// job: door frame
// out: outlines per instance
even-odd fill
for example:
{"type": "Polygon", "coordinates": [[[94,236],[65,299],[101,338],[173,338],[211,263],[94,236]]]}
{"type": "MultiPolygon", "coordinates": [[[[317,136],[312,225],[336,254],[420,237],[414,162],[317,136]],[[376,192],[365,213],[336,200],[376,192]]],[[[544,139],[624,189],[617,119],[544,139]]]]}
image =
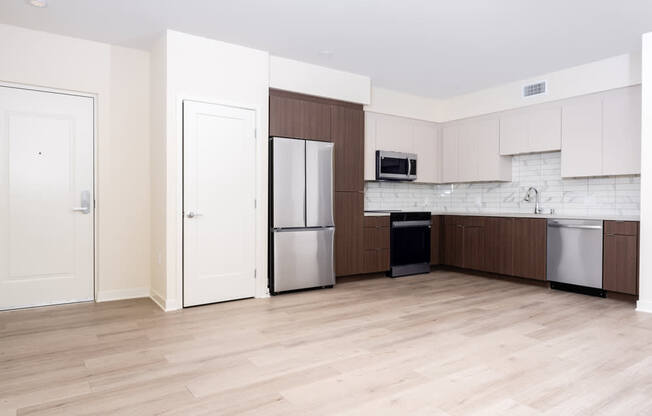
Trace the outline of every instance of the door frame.
{"type": "MultiPolygon", "coordinates": [[[[92,162],[93,170],[92,175],[93,197],[92,221],[93,225],[92,230],[93,260],[93,274],[91,278],[93,285],[93,297],[92,302],[97,302],[99,287],[99,267],[97,259],[99,258],[99,250],[97,237],[99,233],[99,215],[97,215],[97,210],[99,198],[99,193],[97,181],[98,175],[98,126],[98,95],[94,93],[90,93],[31,85],[18,83],[8,82],[0,80],[0,87],[10,88],[31,91],[88,98],[92,98],[93,108],[93,138],[92,142],[93,150],[93,158],[92,162]]],[[[40,305],[33,307],[49,306],[51,305],[40,305]]]]}
{"type": "MultiPolygon", "coordinates": [[[[261,254],[258,247],[260,242],[258,237],[259,227],[258,218],[262,203],[260,201],[259,192],[261,188],[258,177],[260,170],[258,153],[260,142],[259,132],[262,130],[260,126],[261,120],[260,116],[261,112],[257,106],[238,103],[213,98],[190,95],[179,95],[176,101],[176,133],[179,140],[176,140],[176,154],[177,176],[175,206],[176,238],[177,246],[174,254],[176,261],[174,273],[174,277],[178,299],[172,302],[168,299],[165,304],[165,310],[185,309],[183,288],[184,284],[184,188],[184,146],[185,142],[184,133],[184,102],[189,101],[213,105],[217,105],[253,111],[255,123],[254,167],[255,187],[254,192],[257,202],[254,226],[254,266],[256,271],[255,278],[254,297],[258,297],[258,288],[262,278],[267,278],[267,272],[258,271],[258,264],[261,254]]],[[[269,289],[266,295],[269,296],[269,289]]]]}

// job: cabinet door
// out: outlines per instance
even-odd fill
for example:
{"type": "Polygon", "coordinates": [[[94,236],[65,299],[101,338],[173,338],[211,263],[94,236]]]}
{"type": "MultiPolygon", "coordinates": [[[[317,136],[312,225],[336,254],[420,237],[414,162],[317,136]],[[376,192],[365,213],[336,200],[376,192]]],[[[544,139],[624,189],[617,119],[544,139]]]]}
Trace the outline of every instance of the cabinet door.
{"type": "Polygon", "coordinates": [[[487,119],[483,118],[474,123],[472,149],[475,154],[475,162],[477,166],[477,172],[474,180],[479,181],[510,181],[512,170],[511,157],[505,156],[501,156],[499,151],[500,141],[500,129],[499,120],[491,118],[487,119]]]}
{"type": "Polygon", "coordinates": [[[513,275],[520,277],[541,280],[546,280],[546,245],[547,223],[545,219],[520,218],[514,218],[514,225],[513,254],[513,275]]]}
{"type": "Polygon", "coordinates": [[[380,150],[413,153],[413,125],[412,120],[389,115],[377,114],[376,123],[376,149],[380,150]]]}
{"type": "Polygon", "coordinates": [[[602,175],[602,100],[599,94],[567,101],[562,108],[562,142],[561,165],[561,177],[570,177],[597,176],[602,175]]]}
{"type": "Polygon", "coordinates": [[[441,249],[440,245],[441,237],[441,216],[431,216],[431,258],[430,265],[437,265],[441,263],[440,257],[440,253],[441,249]]]}
{"type": "Polygon", "coordinates": [[[557,151],[561,149],[561,108],[556,106],[548,107],[534,108],[529,113],[528,131],[529,135],[527,150],[529,152],[542,152],[557,151]]]}
{"type": "Polygon", "coordinates": [[[441,181],[445,183],[457,182],[459,177],[458,172],[458,152],[459,130],[459,126],[455,125],[453,126],[445,126],[442,130],[442,155],[441,164],[442,168],[441,177],[441,181]]]}
{"type": "Polygon", "coordinates": [[[440,147],[440,141],[438,135],[438,129],[436,125],[432,123],[414,121],[414,153],[418,155],[417,170],[417,182],[424,183],[436,183],[440,181],[441,160],[440,147]]]}
{"type": "Polygon", "coordinates": [[[364,151],[364,112],[360,109],[350,108],[332,105],[332,137],[334,145],[334,187],[335,191],[363,191],[364,187],[363,169],[364,161],[363,153],[364,151]]]}
{"type": "Polygon", "coordinates": [[[463,267],[468,269],[481,271],[485,269],[485,245],[484,226],[464,226],[463,231],[463,267]]]}
{"type": "Polygon", "coordinates": [[[528,152],[529,123],[527,111],[515,111],[503,115],[500,120],[500,155],[512,155],[528,152]]]}
{"type": "Polygon", "coordinates": [[[270,95],[270,106],[269,135],[274,136],[294,138],[301,138],[315,140],[330,141],[331,135],[331,120],[330,105],[292,97],[282,96],[270,95]]]}
{"type": "Polygon", "coordinates": [[[454,216],[446,216],[443,220],[443,263],[447,265],[458,267],[463,267],[463,225],[460,217],[454,216]]]}
{"type": "Polygon", "coordinates": [[[349,275],[361,273],[363,268],[363,203],[363,193],[359,192],[334,192],[334,197],[335,205],[334,210],[336,231],[335,232],[335,264],[336,276],[349,275]]]}
{"type": "Polygon", "coordinates": [[[485,268],[488,272],[506,275],[512,275],[513,271],[513,242],[514,220],[511,218],[487,218],[485,230],[485,245],[486,259],[485,268]]]}
{"type": "Polygon", "coordinates": [[[376,122],[377,116],[375,113],[365,112],[365,123],[364,128],[365,132],[364,139],[364,181],[372,181],[376,179],[376,159],[375,154],[377,146],[376,145],[376,122]]]}
{"type": "Polygon", "coordinates": [[[458,166],[458,176],[457,181],[462,182],[469,182],[476,181],[478,177],[478,154],[476,147],[478,142],[477,137],[478,130],[475,122],[472,121],[459,125],[458,151],[458,156],[457,160],[458,166]]]}
{"type": "Polygon", "coordinates": [[[602,175],[611,175],[640,174],[641,150],[641,90],[639,86],[610,91],[604,95],[603,104],[603,132],[602,175]]]}
{"type": "Polygon", "coordinates": [[[603,285],[605,290],[634,295],[638,295],[638,253],[639,249],[638,236],[638,230],[639,226],[638,222],[629,222],[605,221],[604,226],[605,227],[603,265],[603,285]]]}

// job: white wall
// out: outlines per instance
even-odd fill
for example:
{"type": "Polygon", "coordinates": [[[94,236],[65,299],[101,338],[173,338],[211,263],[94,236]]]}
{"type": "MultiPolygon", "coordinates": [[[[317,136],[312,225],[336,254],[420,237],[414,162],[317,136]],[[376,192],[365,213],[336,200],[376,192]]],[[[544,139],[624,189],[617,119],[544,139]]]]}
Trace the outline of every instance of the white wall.
{"type": "MultiPolygon", "coordinates": [[[[153,286],[163,298],[162,305],[167,310],[180,308],[182,304],[182,265],[181,261],[182,221],[182,173],[181,169],[182,131],[182,99],[192,99],[247,107],[256,109],[258,138],[257,156],[257,199],[260,207],[267,207],[268,114],[269,54],[265,52],[168,30],[165,36],[166,121],[164,166],[157,162],[152,176],[165,179],[164,197],[165,205],[153,205],[153,217],[165,216],[164,229],[153,230],[153,235],[164,236],[165,246],[160,248],[165,267],[162,275],[156,273],[153,278],[153,286]]],[[[256,297],[267,296],[267,209],[259,209],[257,215],[256,229],[257,235],[256,266],[258,271],[257,278],[256,297]]],[[[156,188],[157,201],[162,191],[156,188]]],[[[155,258],[160,253],[152,253],[155,258]]]]}
{"type": "Polygon", "coordinates": [[[642,35],[642,115],[641,172],[641,210],[640,219],[639,298],[637,305],[637,310],[652,313],[652,256],[647,256],[648,253],[652,253],[652,32],[642,35]]]}
{"type": "Polygon", "coordinates": [[[151,240],[150,244],[151,252],[150,264],[151,268],[151,294],[153,299],[165,309],[166,289],[166,252],[165,248],[166,242],[165,238],[166,222],[166,179],[165,175],[166,167],[166,151],[167,83],[166,36],[161,36],[157,41],[151,51],[150,78],[151,138],[150,154],[151,162],[150,182],[151,186],[151,240]]]}
{"type": "Polygon", "coordinates": [[[322,97],[362,104],[370,103],[371,82],[369,77],[310,64],[270,55],[269,87],[273,88],[322,97]]]}
{"type": "Polygon", "coordinates": [[[405,93],[374,86],[371,89],[371,101],[368,105],[364,106],[364,110],[367,111],[398,116],[428,121],[437,122],[441,120],[443,116],[443,107],[444,101],[405,93]]]}
{"type": "Polygon", "coordinates": [[[606,59],[514,82],[475,92],[446,99],[443,103],[439,121],[448,121],[501,111],[539,103],[553,101],[639,84],[641,80],[641,56],[638,52],[633,54],[621,55],[606,59]],[[522,87],[527,84],[544,80],[548,81],[548,93],[539,97],[522,98],[522,87]]]}
{"type": "Polygon", "coordinates": [[[149,257],[149,188],[149,107],[147,98],[149,94],[149,53],[0,24],[0,81],[70,91],[95,94],[97,98],[97,123],[96,198],[98,205],[96,212],[96,295],[99,300],[148,295],[150,270],[149,257]]]}

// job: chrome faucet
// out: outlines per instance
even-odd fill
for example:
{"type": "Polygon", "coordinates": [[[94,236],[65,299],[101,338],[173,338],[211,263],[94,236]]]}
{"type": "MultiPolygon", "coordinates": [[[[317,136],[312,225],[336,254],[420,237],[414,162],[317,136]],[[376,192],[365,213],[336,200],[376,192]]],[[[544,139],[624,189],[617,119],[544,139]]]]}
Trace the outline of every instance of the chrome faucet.
{"type": "Polygon", "coordinates": [[[534,187],[529,187],[529,188],[524,199],[525,202],[531,202],[532,200],[532,196],[531,194],[533,190],[534,192],[535,202],[534,213],[537,214],[541,214],[542,210],[539,205],[539,191],[534,187]]]}

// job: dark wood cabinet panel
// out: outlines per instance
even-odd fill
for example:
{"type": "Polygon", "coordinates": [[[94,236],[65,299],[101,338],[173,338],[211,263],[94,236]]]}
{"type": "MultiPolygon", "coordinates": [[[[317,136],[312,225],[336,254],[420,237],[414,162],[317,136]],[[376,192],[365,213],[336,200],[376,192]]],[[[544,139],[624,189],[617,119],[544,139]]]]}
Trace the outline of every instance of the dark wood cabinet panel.
{"type": "Polygon", "coordinates": [[[444,264],[456,267],[463,267],[463,254],[464,250],[463,241],[463,225],[458,221],[459,217],[445,217],[443,229],[443,262],[444,264]]]}
{"type": "Polygon", "coordinates": [[[364,259],[363,261],[364,273],[372,273],[383,272],[389,270],[389,249],[368,249],[364,251],[364,259]]]}
{"type": "Polygon", "coordinates": [[[385,227],[390,228],[390,215],[382,215],[374,216],[376,215],[364,216],[364,227],[385,227]]]}
{"type": "Polygon", "coordinates": [[[486,219],[485,238],[485,269],[487,272],[506,275],[513,275],[513,246],[514,218],[505,218],[491,217],[486,219]]]}
{"type": "Polygon", "coordinates": [[[638,222],[627,222],[605,221],[605,226],[603,264],[603,285],[605,290],[610,291],[633,295],[638,295],[638,257],[639,245],[638,232],[639,226],[638,222]]]}
{"type": "Polygon", "coordinates": [[[442,216],[431,216],[431,258],[430,265],[437,265],[441,263],[440,255],[441,251],[441,242],[442,216]]]}
{"type": "Polygon", "coordinates": [[[363,237],[365,249],[390,249],[390,231],[388,227],[364,227],[364,233],[363,237]]]}
{"type": "Polygon", "coordinates": [[[618,235],[622,235],[637,236],[638,234],[639,222],[635,221],[604,221],[604,231],[605,235],[614,234],[618,235]]]}
{"type": "Polygon", "coordinates": [[[547,224],[546,219],[518,218],[514,218],[514,225],[513,252],[513,275],[519,277],[541,280],[546,280],[546,244],[547,224]]]}
{"type": "Polygon", "coordinates": [[[338,276],[362,273],[363,267],[363,223],[364,197],[362,192],[334,192],[334,212],[336,232],[335,233],[335,269],[338,276]]]}
{"type": "Polygon", "coordinates": [[[269,112],[269,135],[285,137],[327,141],[331,141],[331,106],[328,104],[311,101],[293,97],[270,95],[269,112]]]}
{"type": "Polygon", "coordinates": [[[463,226],[463,267],[468,269],[482,271],[484,270],[485,262],[485,237],[484,235],[485,227],[479,225],[463,226]]]}
{"type": "Polygon", "coordinates": [[[356,109],[332,105],[332,140],[334,144],[334,189],[337,191],[363,191],[364,187],[364,112],[360,109],[356,109]]]}

